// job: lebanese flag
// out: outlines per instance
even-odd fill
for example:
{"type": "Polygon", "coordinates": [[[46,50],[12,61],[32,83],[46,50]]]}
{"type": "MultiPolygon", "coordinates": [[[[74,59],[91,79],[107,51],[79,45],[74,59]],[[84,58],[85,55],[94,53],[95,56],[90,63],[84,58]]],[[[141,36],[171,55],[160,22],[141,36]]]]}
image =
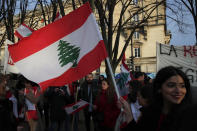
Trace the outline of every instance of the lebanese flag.
{"type": "Polygon", "coordinates": [[[80,79],[89,73],[100,67],[101,62],[107,57],[107,54],[104,43],[94,16],[91,10],[89,3],[87,3],[82,6],[76,10],[65,16],[61,19],[50,24],[40,29],[33,32],[31,36],[24,38],[17,43],[13,45],[9,46],[9,51],[11,55],[12,59],[19,70],[26,78],[32,81],[37,83],[44,89],[49,86],[62,86],[70,83],[76,80],[80,79]]]}
{"type": "Polygon", "coordinates": [[[14,34],[20,39],[24,39],[22,38],[27,37],[31,35],[34,30],[26,25],[26,23],[25,25],[24,23],[20,25],[17,29],[14,34]]]}
{"type": "Polygon", "coordinates": [[[59,10],[56,15],[56,17],[54,21],[61,19],[62,17],[59,12],[59,10]]]}
{"type": "Polygon", "coordinates": [[[122,73],[128,73],[129,74],[128,81],[135,79],[134,78],[131,72],[130,72],[128,67],[126,63],[125,64],[126,59],[125,58],[125,54],[124,54],[122,59],[121,70],[122,73]]]}
{"type": "Polygon", "coordinates": [[[64,108],[68,115],[69,114],[73,114],[77,112],[78,112],[83,109],[89,105],[89,103],[83,100],[81,100],[77,102],[69,105],[65,106],[65,108],[64,108]]]}
{"type": "Polygon", "coordinates": [[[117,81],[117,85],[121,96],[126,96],[126,98],[129,92],[129,81],[133,80],[133,78],[131,72],[130,72],[128,67],[125,62],[126,61],[125,58],[125,54],[124,54],[122,59],[122,63],[120,69],[121,69],[121,73],[119,75],[119,79],[117,81]]]}

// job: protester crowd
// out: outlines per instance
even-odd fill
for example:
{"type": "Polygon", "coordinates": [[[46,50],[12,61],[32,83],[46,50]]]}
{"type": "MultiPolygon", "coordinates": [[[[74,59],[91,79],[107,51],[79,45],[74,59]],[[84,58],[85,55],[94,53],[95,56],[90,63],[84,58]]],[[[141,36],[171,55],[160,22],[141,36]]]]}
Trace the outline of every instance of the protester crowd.
{"type": "Polygon", "coordinates": [[[186,75],[180,70],[170,66],[164,68],[159,71],[154,79],[149,78],[144,72],[137,72],[133,73],[133,80],[129,81],[129,88],[126,96],[122,96],[118,100],[113,84],[101,74],[98,79],[95,79],[93,74],[89,73],[82,82],[76,81],[71,84],[60,87],[54,86],[49,87],[43,92],[37,84],[20,75],[11,74],[7,75],[0,74],[0,131],[78,131],[82,130],[78,127],[79,121],[79,111],[72,114],[67,113],[64,108],[68,105],[75,103],[81,99],[89,103],[83,110],[85,120],[84,124],[86,128],[86,131],[114,131],[120,114],[122,113],[124,117],[120,123],[119,131],[140,131],[144,130],[159,131],[185,131],[187,130],[192,131],[197,130],[197,126],[194,125],[197,123],[197,111],[196,113],[197,106],[193,104],[190,89],[190,84],[186,75]],[[93,121],[94,129],[90,128],[93,121]]]}

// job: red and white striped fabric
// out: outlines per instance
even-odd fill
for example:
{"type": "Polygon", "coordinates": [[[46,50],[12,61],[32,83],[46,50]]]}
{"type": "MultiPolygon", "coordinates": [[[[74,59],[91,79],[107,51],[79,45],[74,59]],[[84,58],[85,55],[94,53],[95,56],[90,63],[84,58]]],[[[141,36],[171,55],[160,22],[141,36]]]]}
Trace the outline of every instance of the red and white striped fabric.
{"type": "Polygon", "coordinates": [[[34,30],[26,25],[26,23],[25,25],[24,23],[20,25],[17,29],[14,34],[20,39],[24,39],[22,38],[27,37],[31,35],[34,30]]]}
{"type": "Polygon", "coordinates": [[[89,105],[89,103],[83,100],[81,100],[77,102],[69,105],[67,106],[65,106],[65,111],[69,114],[73,114],[77,112],[78,112],[83,109],[87,106],[89,105]]]}
{"type": "Polygon", "coordinates": [[[9,46],[9,50],[12,59],[19,70],[26,78],[37,83],[44,89],[49,86],[62,86],[70,83],[76,80],[80,79],[89,73],[100,67],[101,62],[107,57],[107,54],[104,43],[94,16],[91,10],[89,3],[87,3],[82,6],[69,14],[65,16],[61,19],[50,24],[38,30],[34,31],[31,36],[21,40],[16,44],[9,46]],[[65,46],[74,49],[70,50],[72,55],[68,54],[68,51],[62,53],[61,50],[65,50],[65,46]],[[75,56],[75,62],[67,60],[72,60],[75,56]],[[76,50],[78,52],[78,56],[76,59],[76,54],[76,50]],[[62,43],[64,47],[60,48],[62,45],[62,43]],[[65,63],[63,66],[61,62],[65,63]]]}
{"type": "Polygon", "coordinates": [[[10,41],[9,41],[7,38],[5,42],[5,46],[4,61],[4,66],[3,73],[7,74],[12,73],[18,74],[19,72],[19,71],[14,64],[9,53],[8,49],[8,45],[13,45],[14,43],[10,41]]]}
{"type": "Polygon", "coordinates": [[[59,12],[59,10],[56,15],[56,17],[54,21],[61,19],[62,17],[59,12]]]}
{"type": "Polygon", "coordinates": [[[128,80],[129,81],[134,79],[134,78],[131,72],[130,72],[128,67],[125,62],[126,61],[125,56],[125,54],[124,54],[122,59],[121,70],[122,73],[126,73],[130,74],[128,80]]]}
{"type": "MultiPolygon", "coordinates": [[[[37,105],[31,102],[31,101],[26,98],[25,99],[25,103],[27,107],[27,111],[26,112],[27,118],[28,120],[32,119],[37,120],[38,118],[36,106],[37,105]]],[[[34,96],[37,96],[37,87],[32,87],[33,89],[34,96]]],[[[24,93],[25,95],[29,93],[31,91],[29,89],[25,88],[24,93]]]]}

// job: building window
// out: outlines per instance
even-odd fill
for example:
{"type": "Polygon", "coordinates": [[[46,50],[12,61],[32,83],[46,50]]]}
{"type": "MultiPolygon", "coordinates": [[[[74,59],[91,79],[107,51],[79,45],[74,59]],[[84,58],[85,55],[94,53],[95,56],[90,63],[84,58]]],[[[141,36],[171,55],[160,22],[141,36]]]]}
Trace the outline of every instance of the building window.
{"type": "Polygon", "coordinates": [[[140,57],[140,48],[135,48],[135,57],[140,57]]]}
{"type": "Polygon", "coordinates": [[[141,66],[135,66],[135,71],[140,72],[141,72],[141,66]]]}
{"type": "Polygon", "coordinates": [[[134,32],[134,39],[139,39],[139,32],[134,32]]]}
{"type": "Polygon", "coordinates": [[[134,17],[134,21],[137,22],[139,21],[139,18],[138,14],[135,14],[134,17]]]}

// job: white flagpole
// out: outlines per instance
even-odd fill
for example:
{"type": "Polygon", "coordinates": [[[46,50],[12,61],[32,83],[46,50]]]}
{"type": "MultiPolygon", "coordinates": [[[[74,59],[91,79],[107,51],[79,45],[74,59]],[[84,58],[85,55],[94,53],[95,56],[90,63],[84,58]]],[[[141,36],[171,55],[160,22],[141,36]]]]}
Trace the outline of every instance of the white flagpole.
{"type": "Polygon", "coordinates": [[[110,73],[114,87],[117,95],[118,99],[120,98],[120,94],[116,83],[115,80],[114,75],[112,71],[112,69],[108,56],[106,59],[108,68],[109,68],[110,73]]]}
{"type": "MultiPolygon", "coordinates": [[[[110,73],[114,87],[117,95],[118,99],[120,98],[120,94],[115,81],[114,74],[113,74],[111,65],[108,56],[106,59],[108,68],[109,68],[110,73]]],[[[120,122],[123,116],[122,117],[123,108],[121,108],[121,112],[118,118],[117,117],[118,121],[116,123],[114,131],[119,131],[120,129],[120,122]]]]}

